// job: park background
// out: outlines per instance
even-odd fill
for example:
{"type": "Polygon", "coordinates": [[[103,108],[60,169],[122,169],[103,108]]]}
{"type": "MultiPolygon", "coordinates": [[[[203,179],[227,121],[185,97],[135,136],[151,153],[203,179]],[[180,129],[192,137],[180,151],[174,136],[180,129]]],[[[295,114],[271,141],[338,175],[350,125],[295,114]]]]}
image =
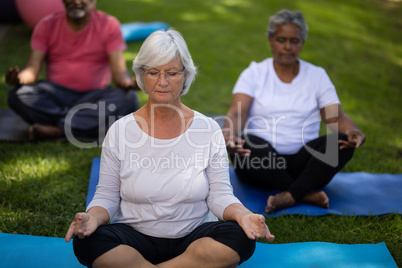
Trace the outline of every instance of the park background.
{"type": "MultiPolygon", "coordinates": [[[[97,0],[97,8],[117,17],[121,23],[163,21],[183,34],[199,72],[188,94],[182,98],[184,104],[204,114],[225,114],[231,102],[231,92],[240,73],[253,61],[261,61],[271,55],[266,33],[269,17],[283,8],[302,11],[309,26],[308,37],[300,55],[301,59],[322,67],[326,70],[337,90],[343,108],[367,136],[367,143],[357,150],[354,157],[342,171],[402,174],[402,114],[401,107],[402,85],[402,0],[305,0],[289,1],[245,0],[113,0],[97,0]]],[[[79,148],[67,142],[48,142],[26,143],[0,142],[0,232],[48,236],[63,237],[75,213],[84,210],[92,158],[100,156],[101,148],[79,148]]],[[[348,244],[385,242],[398,266],[402,267],[402,217],[398,213],[381,216],[337,216],[333,215],[317,217],[290,215],[266,219],[276,239],[274,243],[287,243],[317,241],[348,244]]],[[[31,29],[22,23],[12,24],[0,42],[0,109],[7,108],[7,86],[4,76],[9,67],[17,65],[23,67],[29,57],[31,29]]],[[[142,42],[129,42],[125,57],[129,70],[142,42]]],[[[140,91],[139,95],[142,104],[146,102],[147,96],[140,91]]]]}

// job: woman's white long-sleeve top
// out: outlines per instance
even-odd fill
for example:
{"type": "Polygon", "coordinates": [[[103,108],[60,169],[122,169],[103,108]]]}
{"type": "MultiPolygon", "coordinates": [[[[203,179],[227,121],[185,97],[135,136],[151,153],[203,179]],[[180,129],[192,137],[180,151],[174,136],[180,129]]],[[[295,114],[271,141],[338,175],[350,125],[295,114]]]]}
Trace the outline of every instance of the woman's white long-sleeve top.
{"type": "Polygon", "coordinates": [[[95,206],[100,206],[106,209],[113,221],[128,224],[141,233],[155,237],[176,238],[185,236],[202,223],[211,220],[210,209],[218,218],[223,219],[223,213],[226,207],[234,203],[241,203],[234,195],[230,182],[228,168],[229,164],[224,139],[219,125],[212,119],[194,111],[194,118],[189,128],[181,135],[172,139],[157,139],[150,136],[141,130],[132,114],[126,116],[115,122],[108,131],[103,144],[100,169],[99,180],[95,195],[87,210],[95,206]]]}

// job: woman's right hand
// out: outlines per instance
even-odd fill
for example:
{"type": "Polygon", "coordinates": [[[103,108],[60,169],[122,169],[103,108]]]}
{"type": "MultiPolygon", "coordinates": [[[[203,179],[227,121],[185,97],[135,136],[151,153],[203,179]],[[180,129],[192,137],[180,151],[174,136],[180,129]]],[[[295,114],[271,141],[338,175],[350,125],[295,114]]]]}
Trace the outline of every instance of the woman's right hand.
{"type": "Polygon", "coordinates": [[[74,235],[79,235],[77,236],[81,239],[87,236],[90,236],[98,227],[98,222],[97,218],[90,214],[86,213],[77,213],[73,222],[71,223],[69,228],[65,236],[65,242],[69,242],[74,235]]]}
{"type": "Polygon", "coordinates": [[[244,146],[245,140],[235,136],[230,136],[230,137],[226,139],[226,143],[227,149],[230,154],[237,154],[243,157],[248,156],[250,155],[251,151],[252,150],[246,149],[244,149],[243,144],[244,146]]]}

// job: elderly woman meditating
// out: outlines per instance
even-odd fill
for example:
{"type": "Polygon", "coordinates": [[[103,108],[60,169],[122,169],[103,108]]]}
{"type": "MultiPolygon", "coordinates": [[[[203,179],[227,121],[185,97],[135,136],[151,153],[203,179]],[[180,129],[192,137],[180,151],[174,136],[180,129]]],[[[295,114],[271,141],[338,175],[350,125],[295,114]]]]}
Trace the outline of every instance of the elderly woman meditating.
{"type": "Polygon", "coordinates": [[[137,111],[122,118],[112,125],[105,138],[102,150],[99,183],[94,197],[84,213],[77,213],[65,237],[68,243],[74,234],[74,251],[79,261],[89,267],[234,267],[251,257],[254,251],[256,238],[266,238],[269,242],[273,239],[262,215],[255,214],[246,209],[233,194],[229,179],[227,151],[221,129],[215,121],[182,104],[180,97],[188,92],[197,72],[184,39],[176,30],[155,31],[144,42],[133,63],[138,85],[149,97],[147,103],[137,111]]]}
{"type": "Polygon", "coordinates": [[[353,121],[342,109],[334,86],[324,69],[297,58],[307,37],[307,25],[301,12],[295,11],[281,10],[270,18],[267,35],[273,56],[257,63],[253,62],[241,74],[233,90],[233,97],[223,130],[234,168],[240,180],[257,186],[279,189],[280,193],[268,197],[265,211],[269,213],[291,206],[297,202],[306,202],[325,208],[329,208],[329,199],[321,188],[328,184],[336,173],[342,169],[352,157],[355,149],[362,145],[366,138],[353,121]],[[320,123],[321,119],[332,131],[332,134],[319,136],[320,123]]]}

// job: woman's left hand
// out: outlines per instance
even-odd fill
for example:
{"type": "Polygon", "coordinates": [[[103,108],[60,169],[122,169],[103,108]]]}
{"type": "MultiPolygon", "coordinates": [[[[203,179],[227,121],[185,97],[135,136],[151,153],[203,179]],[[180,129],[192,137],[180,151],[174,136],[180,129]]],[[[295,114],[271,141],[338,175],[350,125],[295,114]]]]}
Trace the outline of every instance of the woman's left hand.
{"type": "Polygon", "coordinates": [[[339,140],[340,148],[340,149],[351,148],[359,148],[365,142],[366,138],[365,134],[358,130],[346,130],[345,133],[346,134],[348,139],[347,141],[341,140],[339,140]]]}
{"type": "Polygon", "coordinates": [[[239,222],[239,224],[243,229],[247,236],[251,239],[261,238],[265,238],[270,242],[274,240],[275,236],[271,234],[269,229],[265,222],[265,218],[263,215],[259,214],[250,213],[243,216],[242,216],[239,222]]]}

